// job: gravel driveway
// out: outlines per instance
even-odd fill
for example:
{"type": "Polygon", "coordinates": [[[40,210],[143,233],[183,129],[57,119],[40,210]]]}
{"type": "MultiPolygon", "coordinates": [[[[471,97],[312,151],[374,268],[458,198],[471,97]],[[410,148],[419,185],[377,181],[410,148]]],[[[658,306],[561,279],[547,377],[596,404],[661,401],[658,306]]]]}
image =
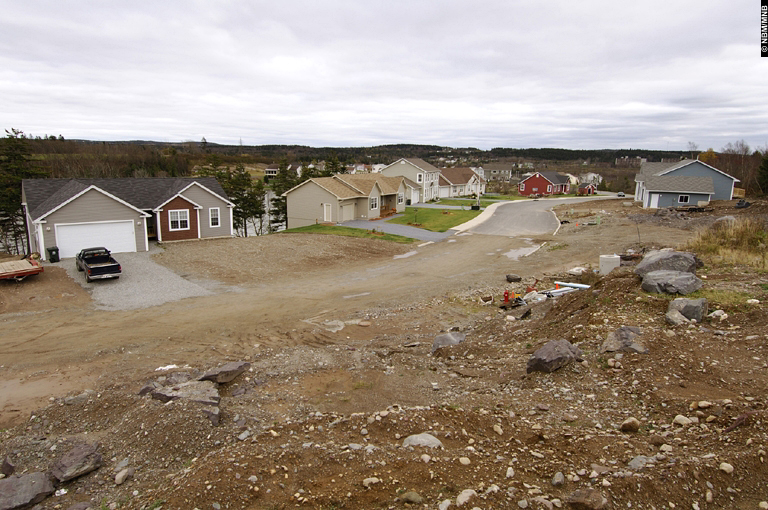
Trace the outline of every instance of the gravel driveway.
{"type": "Polygon", "coordinates": [[[162,250],[152,243],[148,252],[114,254],[115,259],[121,264],[123,272],[119,279],[99,280],[86,284],[84,273],[78,271],[73,257],[49,265],[63,267],[72,279],[89,292],[96,308],[106,310],[127,310],[145,308],[187,298],[211,295],[215,293],[210,287],[215,287],[216,282],[205,282],[206,286],[188,280],[167,268],[152,261],[151,254],[162,250]]]}

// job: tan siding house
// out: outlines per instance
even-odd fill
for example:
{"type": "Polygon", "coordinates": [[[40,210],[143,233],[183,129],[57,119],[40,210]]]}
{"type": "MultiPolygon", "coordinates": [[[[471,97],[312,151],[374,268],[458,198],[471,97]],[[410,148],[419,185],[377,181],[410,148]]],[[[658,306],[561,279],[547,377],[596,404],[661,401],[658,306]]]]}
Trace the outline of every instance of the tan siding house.
{"type": "Polygon", "coordinates": [[[440,170],[432,165],[421,159],[417,158],[403,158],[382,169],[380,173],[386,176],[401,176],[406,178],[415,183],[420,187],[419,194],[420,201],[427,202],[431,200],[439,198],[439,184],[440,170]]]}
{"type": "Polygon", "coordinates": [[[383,176],[376,174],[340,174],[330,177],[312,178],[286,192],[288,222],[287,229],[321,223],[340,223],[347,221],[365,219],[377,219],[386,214],[401,212],[405,209],[405,195],[406,189],[403,179],[383,176]]]}

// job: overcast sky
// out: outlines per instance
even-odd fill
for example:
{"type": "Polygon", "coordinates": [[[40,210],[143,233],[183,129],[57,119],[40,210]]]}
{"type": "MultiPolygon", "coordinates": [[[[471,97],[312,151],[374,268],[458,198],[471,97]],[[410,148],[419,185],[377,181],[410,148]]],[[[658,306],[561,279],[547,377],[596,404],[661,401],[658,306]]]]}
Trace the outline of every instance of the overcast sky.
{"type": "Polygon", "coordinates": [[[206,141],[233,144],[298,144],[318,146],[365,146],[392,143],[418,143],[460,147],[532,147],[686,149],[689,140],[704,149],[743,139],[754,148],[768,145],[768,58],[759,58],[759,3],[755,0],[645,0],[637,3],[612,0],[423,0],[124,1],[0,1],[0,128],[17,128],[31,134],[98,140],[206,141]]]}

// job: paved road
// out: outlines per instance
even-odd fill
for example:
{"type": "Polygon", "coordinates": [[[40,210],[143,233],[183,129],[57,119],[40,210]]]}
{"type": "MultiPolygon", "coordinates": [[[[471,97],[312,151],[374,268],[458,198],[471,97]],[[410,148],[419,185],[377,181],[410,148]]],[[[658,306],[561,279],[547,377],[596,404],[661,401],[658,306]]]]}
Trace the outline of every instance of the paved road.
{"type": "Polygon", "coordinates": [[[455,229],[478,234],[504,236],[530,236],[554,233],[559,226],[559,221],[551,209],[558,205],[582,202],[597,199],[605,199],[604,196],[585,197],[561,199],[525,200],[506,202],[490,206],[479,216],[473,220],[455,229]]]}
{"type": "Polygon", "coordinates": [[[340,224],[343,226],[370,230],[373,229],[390,234],[398,235],[424,241],[429,241],[438,242],[453,234],[453,231],[442,232],[434,232],[410,226],[390,223],[386,222],[396,216],[391,216],[385,219],[373,221],[358,220],[348,221],[340,224]]]}

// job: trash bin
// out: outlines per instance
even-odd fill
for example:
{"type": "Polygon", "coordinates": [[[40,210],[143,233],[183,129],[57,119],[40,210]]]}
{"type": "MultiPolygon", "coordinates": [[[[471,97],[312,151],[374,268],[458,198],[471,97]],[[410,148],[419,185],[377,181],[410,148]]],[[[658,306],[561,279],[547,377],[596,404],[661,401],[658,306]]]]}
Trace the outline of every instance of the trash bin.
{"type": "Polygon", "coordinates": [[[49,256],[49,262],[53,263],[58,262],[60,261],[59,252],[59,248],[55,246],[53,247],[47,248],[47,249],[49,256]]]}

